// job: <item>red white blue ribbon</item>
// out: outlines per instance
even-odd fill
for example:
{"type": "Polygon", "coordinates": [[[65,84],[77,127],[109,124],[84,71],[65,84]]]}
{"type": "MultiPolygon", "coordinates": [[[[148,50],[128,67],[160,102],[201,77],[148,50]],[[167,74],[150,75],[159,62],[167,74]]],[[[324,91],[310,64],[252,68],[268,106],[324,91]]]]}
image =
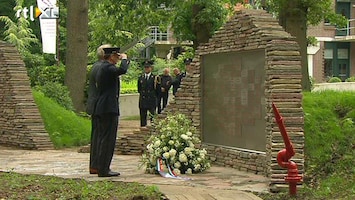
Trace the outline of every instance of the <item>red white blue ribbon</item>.
{"type": "Polygon", "coordinates": [[[170,163],[165,162],[166,161],[161,158],[158,158],[157,160],[157,164],[156,166],[157,170],[161,176],[167,178],[171,178],[187,180],[191,180],[191,178],[183,177],[178,176],[173,170],[169,164],[170,163]],[[164,162],[166,166],[168,170],[168,172],[164,172],[163,169],[163,162],[164,162]]]}

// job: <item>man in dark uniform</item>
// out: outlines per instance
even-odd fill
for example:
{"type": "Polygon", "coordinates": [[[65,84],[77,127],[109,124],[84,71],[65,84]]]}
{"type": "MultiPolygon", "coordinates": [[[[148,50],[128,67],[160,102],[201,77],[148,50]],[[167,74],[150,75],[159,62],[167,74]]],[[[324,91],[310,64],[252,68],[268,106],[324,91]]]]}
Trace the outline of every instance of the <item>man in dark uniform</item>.
{"type": "Polygon", "coordinates": [[[96,115],[98,135],[98,175],[100,177],[118,176],[120,173],[111,171],[110,166],[112,159],[116,142],[119,112],[119,107],[118,103],[119,97],[120,84],[119,75],[126,74],[129,64],[126,54],[120,53],[118,46],[113,48],[104,48],[104,56],[105,60],[98,71],[96,77],[96,84],[99,96],[95,105],[95,109],[93,115],[96,115]],[[121,63],[119,69],[115,66],[120,59],[121,63]]]}
{"type": "Polygon", "coordinates": [[[173,95],[175,96],[177,91],[180,86],[181,82],[183,78],[184,76],[185,78],[185,74],[180,72],[181,71],[177,68],[174,68],[173,72],[174,72],[175,77],[172,82],[173,90],[173,95]]]}
{"type": "Polygon", "coordinates": [[[177,91],[181,84],[182,79],[185,77],[186,77],[187,72],[191,73],[191,65],[192,59],[190,58],[186,58],[184,61],[185,67],[185,71],[184,73],[180,72],[181,71],[177,68],[174,68],[173,73],[174,71],[175,78],[174,78],[172,83],[173,87],[173,95],[175,96],[177,91]]]}
{"type": "Polygon", "coordinates": [[[141,127],[145,127],[147,124],[147,112],[149,111],[151,118],[150,116],[151,122],[155,113],[157,101],[157,97],[160,87],[160,78],[152,73],[153,62],[151,61],[146,61],[144,64],[144,74],[141,75],[138,79],[138,85],[139,99],[140,119],[140,123],[141,127]]]}
{"type": "Polygon", "coordinates": [[[168,101],[169,91],[171,86],[172,80],[171,75],[170,77],[170,72],[169,68],[165,68],[162,75],[160,76],[161,80],[161,89],[158,94],[158,114],[160,114],[162,110],[166,107],[168,101]],[[160,104],[163,103],[162,105],[160,104]]]}
{"type": "Polygon", "coordinates": [[[93,64],[89,78],[88,95],[86,111],[90,116],[91,114],[91,123],[92,127],[91,132],[90,153],[90,157],[89,170],[90,174],[96,174],[98,173],[97,168],[98,168],[97,163],[98,155],[97,151],[98,151],[97,147],[98,143],[98,135],[95,122],[97,122],[97,120],[95,120],[96,115],[93,115],[94,109],[95,109],[95,105],[99,95],[98,91],[96,87],[96,78],[97,72],[100,68],[102,64],[104,61],[104,52],[103,48],[107,48],[111,47],[111,45],[105,44],[106,45],[101,45],[97,50],[97,55],[98,61],[93,64]]]}

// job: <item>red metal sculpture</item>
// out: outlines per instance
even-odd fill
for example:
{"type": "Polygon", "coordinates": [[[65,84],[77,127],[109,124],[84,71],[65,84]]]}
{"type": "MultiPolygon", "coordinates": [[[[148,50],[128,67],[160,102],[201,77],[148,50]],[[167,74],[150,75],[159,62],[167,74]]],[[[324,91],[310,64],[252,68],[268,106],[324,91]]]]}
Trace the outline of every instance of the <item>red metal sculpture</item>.
{"type": "Polygon", "coordinates": [[[288,174],[285,178],[285,181],[289,183],[289,191],[290,195],[296,195],[297,191],[297,183],[301,181],[302,177],[298,173],[297,165],[294,161],[290,161],[291,157],[295,155],[295,153],[291,142],[286,131],[282,116],[280,114],[276,106],[272,102],[272,107],[274,112],[275,118],[279,128],[285,144],[285,149],[280,150],[277,156],[277,161],[279,165],[280,166],[288,169],[288,174]]]}

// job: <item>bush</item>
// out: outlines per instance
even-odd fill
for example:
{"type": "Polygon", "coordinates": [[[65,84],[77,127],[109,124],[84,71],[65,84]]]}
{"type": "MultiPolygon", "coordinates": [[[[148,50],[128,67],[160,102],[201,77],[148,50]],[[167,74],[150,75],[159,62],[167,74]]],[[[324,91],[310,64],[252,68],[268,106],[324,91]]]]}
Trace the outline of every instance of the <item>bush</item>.
{"type": "Polygon", "coordinates": [[[44,55],[37,54],[25,53],[24,57],[23,55],[23,60],[25,64],[27,69],[31,69],[44,66],[45,64],[45,60],[43,56],[44,55]]]}
{"type": "Polygon", "coordinates": [[[146,172],[151,173],[156,173],[157,161],[160,158],[165,159],[167,164],[171,165],[176,174],[190,174],[204,171],[210,167],[210,163],[207,157],[207,151],[204,149],[198,149],[197,147],[201,142],[195,133],[196,129],[191,126],[191,121],[182,114],[177,114],[173,115],[169,114],[166,118],[159,121],[155,121],[156,125],[156,134],[152,135],[148,140],[147,150],[143,153],[142,158],[143,163],[146,167],[146,172]]]}
{"type": "Polygon", "coordinates": [[[62,84],[55,82],[48,82],[44,85],[40,86],[36,86],[35,89],[43,93],[44,93],[45,96],[50,98],[63,107],[68,110],[69,110],[73,111],[74,109],[72,101],[69,95],[69,92],[67,87],[62,85],[62,84]]]}
{"type": "Polygon", "coordinates": [[[137,82],[137,80],[132,80],[134,81],[126,82],[122,81],[121,84],[121,88],[120,93],[123,94],[127,94],[138,93],[137,82]]]}
{"type": "Polygon", "coordinates": [[[355,82],[355,77],[350,77],[345,80],[347,82],[355,82]]]}
{"type": "Polygon", "coordinates": [[[343,81],[338,77],[333,77],[331,78],[330,78],[328,82],[330,83],[341,82],[343,81]]]}
{"type": "Polygon", "coordinates": [[[135,81],[137,82],[139,75],[143,73],[143,69],[138,62],[134,61],[130,61],[130,65],[128,70],[126,74],[122,75],[121,78],[122,82],[128,82],[135,81]]]}
{"type": "Polygon", "coordinates": [[[58,66],[54,65],[55,66],[39,66],[28,69],[28,74],[30,78],[31,86],[42,86],[49,82],[56,82],[61,83],[63,86],[64,84],[65,70],[65,66],[62,64],[58,66]]]}

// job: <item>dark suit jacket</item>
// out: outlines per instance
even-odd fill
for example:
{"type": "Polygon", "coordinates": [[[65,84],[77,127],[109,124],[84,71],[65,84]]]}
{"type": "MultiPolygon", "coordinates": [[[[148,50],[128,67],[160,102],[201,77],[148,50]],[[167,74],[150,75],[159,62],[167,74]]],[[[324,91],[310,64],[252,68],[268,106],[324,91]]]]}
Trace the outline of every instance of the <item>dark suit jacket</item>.
{"type": "Polygon", "coordinates": [[[90,73],[89,79],[88,92],[88,97],[87,101],[86,112],[91,115],[93,114],[95,108],[95,104],[97,100],[99,95],[96,85],[96,77],[97,73],[101,66],[103,62],[103,60],[100,60],[94,63],[90,73]]]}
{"type": "Polygon", "coordinates": [[[138,79],[138,91],[140,95],[139,98],[139,108],[148,108],[146,109],[152,108],[156,108],[157,101],[157,97],[160,87],[160,81],[156,81],[156,75],[150,74],[150,76],[148,80],[145,79],[145,74],[142,74],[138,79]]]}
{"type": "Polygon", "coordinates": [[[172,82],[173,90],[173,95],[175,95],[177,91],[181,84],[182,79],[185,77],[185,73],[181,73],[177,75],[176,76],[173,80],[172,82]]]}
{"type": "Polygon", "coordinates": [[[96,78],[96,83],[99,95],[95,108],[94,114],[97,115],[112,113],[119,115],[119,105],[118,105],[120,85],[120,80],[118,76],[126,73],[129,65],[129,62],[126,60],[122,60],[119,68],[112,64],[107,61],[104,61],[101,66],[97,73],[96,78]]]}
{"type": "Polygon", "coordinates": [[[161,78],[161,88],[164,88],[165,90],[165,92],[159,91],[162,93],[168,93],[171,87],[172,81],[172,77],[169,75],[162,75],[160,76],[161,78]]]}

